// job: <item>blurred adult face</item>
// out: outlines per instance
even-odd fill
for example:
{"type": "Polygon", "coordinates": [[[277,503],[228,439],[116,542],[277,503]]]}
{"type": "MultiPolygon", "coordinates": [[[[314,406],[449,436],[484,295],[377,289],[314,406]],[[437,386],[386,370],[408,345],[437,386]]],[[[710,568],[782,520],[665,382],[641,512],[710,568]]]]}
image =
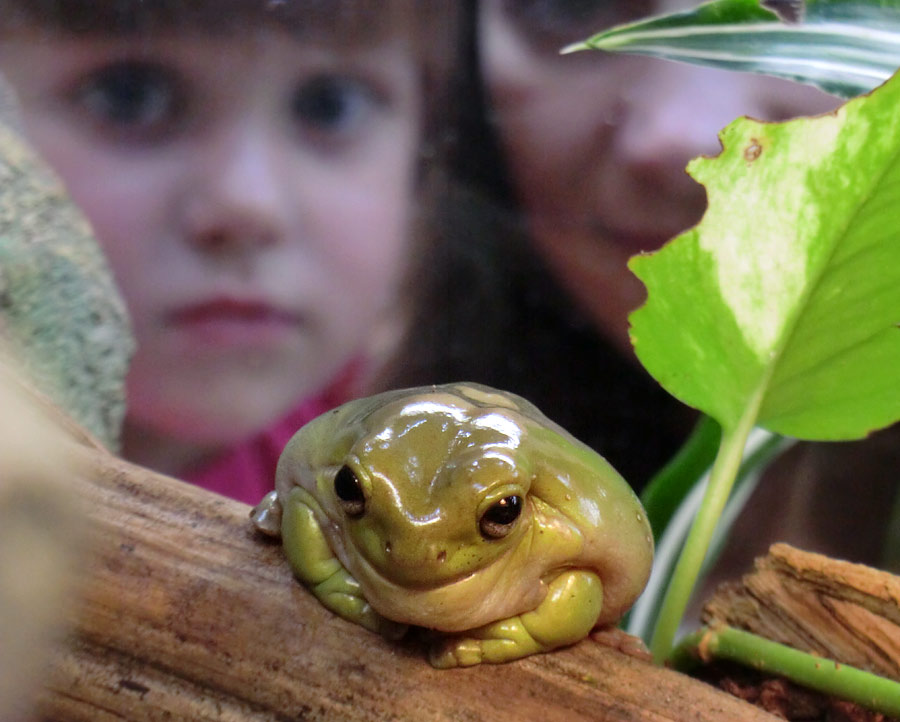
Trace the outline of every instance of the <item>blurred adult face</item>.
{"type": "Polygon", "coordinates": [[[481,13],[483,69],[515,186],[540,251],[576,300],[591,314],[601,332],[628,353],[627,314],[643,301],[643,287],[624,265],[632,254],[652,250],[699,221],[705,208],[705,191],[683,170],[692,157],[719,153],[718,132],[741,114],[773,121],[832,109],[838,101],[814,89],[758,75],[735,73],[635,56],[609,54],[592,51],[560,56],[559,49],[609,26],[648,15],[691,8],[696,2],[624,0],[483,0],[481,13]]]}

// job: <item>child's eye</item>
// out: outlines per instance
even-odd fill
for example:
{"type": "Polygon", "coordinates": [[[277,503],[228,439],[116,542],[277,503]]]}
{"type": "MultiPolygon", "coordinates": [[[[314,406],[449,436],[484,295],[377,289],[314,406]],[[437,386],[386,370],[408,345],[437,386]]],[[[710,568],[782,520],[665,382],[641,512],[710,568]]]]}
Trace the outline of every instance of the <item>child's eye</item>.
{"type": "Polygon", "coordinates": [[[376,109],[380,101],[375,90],[363,81],[340,75],[321,75],[303,81],[296,91],[291,102],[292,118],[305,130],[332,136],[347,135],[359,129],[372,111],[376,109]]]}
{"type": "Polygon", "coordinates": [[[97,70],[76,89],[75,99],[82,109],[87,112],[92,120],[113,131],[142,135],[153,135],[164,131],[177,119],[181,111],[181,95],[178,82],[170,71],[155,64],[141,61],[122,61],[97,70]]]}

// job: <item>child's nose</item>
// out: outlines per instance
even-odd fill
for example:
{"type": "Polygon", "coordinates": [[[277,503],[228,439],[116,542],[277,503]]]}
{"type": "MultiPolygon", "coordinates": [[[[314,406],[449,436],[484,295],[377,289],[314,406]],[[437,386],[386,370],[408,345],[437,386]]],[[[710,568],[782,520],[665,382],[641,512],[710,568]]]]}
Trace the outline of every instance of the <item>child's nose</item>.
{"type": "Polygon", "coordinates": [[[197,162],[191,176],[191,187],[187,189],[186,212],[187,234],[191,243],[210,251],[250,250],[280,242],[286,236],[289,220],[289,204],[281,166],[283,160],[278,154],[270,135],[260,128],[245,128],[210,140],[198,153],[197,162]]]}

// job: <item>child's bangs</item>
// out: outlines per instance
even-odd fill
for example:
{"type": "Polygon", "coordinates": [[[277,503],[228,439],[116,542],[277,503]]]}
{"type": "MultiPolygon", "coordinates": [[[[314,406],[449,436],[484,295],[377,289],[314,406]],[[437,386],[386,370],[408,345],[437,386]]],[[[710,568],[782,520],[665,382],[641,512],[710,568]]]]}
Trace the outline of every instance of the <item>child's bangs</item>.
{"type": "Polygon", "coordinates": [[[19,28],[37,28],[57,32],[81,34],[114,34],[131,35],[169,31],[240,32],[250,25],[269,24],[297,35],[327,41],[365,43],[367,39],[376,40],[411,27],[410,16],[414,11],[415,0],[189,0],[40,0],[0,0],[0,29],[7,32],[19,28]]]}

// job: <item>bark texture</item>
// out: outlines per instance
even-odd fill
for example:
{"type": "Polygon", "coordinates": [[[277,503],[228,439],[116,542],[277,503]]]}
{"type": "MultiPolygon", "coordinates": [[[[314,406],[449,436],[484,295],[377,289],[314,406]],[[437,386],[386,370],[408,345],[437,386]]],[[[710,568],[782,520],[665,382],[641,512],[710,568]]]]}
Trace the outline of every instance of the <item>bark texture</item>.
{"type": "Polygon", "coordinates": [[[768,555],[757,560],[754,571],[739,581],[723,585],[705,606],[703,618],[707,624],[722,622],[747,630],[798,649],[816,654],[900,681],[900,577],[863,565],[837,560],[818,554],[802,551],[785,544],[774,544],[768,555]]]}

